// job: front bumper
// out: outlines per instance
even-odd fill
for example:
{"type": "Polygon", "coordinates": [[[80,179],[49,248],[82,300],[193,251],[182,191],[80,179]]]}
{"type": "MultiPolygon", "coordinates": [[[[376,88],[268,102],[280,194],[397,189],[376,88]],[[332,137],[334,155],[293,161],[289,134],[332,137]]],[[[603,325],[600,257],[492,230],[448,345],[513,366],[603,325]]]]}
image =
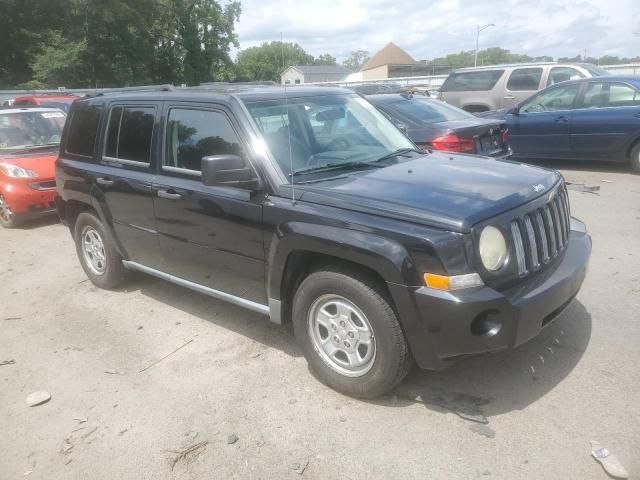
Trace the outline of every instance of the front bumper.
{"type": "Polygon", "coordinates": [[[557,263],[513,288],[500,292],[488,287],[483,287],[455,292],[445,292],[424,287],[389,286],[395,298],[404,298],[398,312],[405,325],[405,317],[410,324],[405,330],[416,361],[420,367],[430,369],[441,369],[466,356],[503,350],[517,346],[535,337],[569,305],[578,292],[585,277],[591,250],[591,239],[582,223],[572,218],[569,245],[557,263]]]}
{"type": "Polygon", "coordinates": [[[54,213],[55,209],[54,201],[56,194],[56,189],[52,188],[44,190],[35,189],[26,182],[12,182],[2,184],[2,193],[13,213],[20,218],[29,218],[54,213]]]}

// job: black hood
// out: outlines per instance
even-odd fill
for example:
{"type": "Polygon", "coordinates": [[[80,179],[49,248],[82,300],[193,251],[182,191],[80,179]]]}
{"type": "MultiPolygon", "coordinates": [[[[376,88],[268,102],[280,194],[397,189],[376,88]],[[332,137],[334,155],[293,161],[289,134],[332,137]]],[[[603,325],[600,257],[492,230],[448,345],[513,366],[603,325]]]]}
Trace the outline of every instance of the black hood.
{"type": "Polygon", "coordinates": [[[562,178],[558,172],[513,162],[472,155],[439,153],[437,152],[384,168],[366,171],[314,183],[295,185],[301,201],[328,205],[397,218],[466,233],[474,224],[529,202],[550,190],[562,178]]]}

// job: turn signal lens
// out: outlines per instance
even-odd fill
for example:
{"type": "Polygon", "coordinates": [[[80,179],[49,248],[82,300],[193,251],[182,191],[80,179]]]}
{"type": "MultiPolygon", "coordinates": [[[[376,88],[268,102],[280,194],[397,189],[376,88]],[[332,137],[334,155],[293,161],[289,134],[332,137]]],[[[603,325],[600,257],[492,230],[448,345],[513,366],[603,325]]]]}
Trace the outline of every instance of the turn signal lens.
{"type": "Polygon", "coordinates": [[[434,138],[428,143],[432,149],[446,151],[468,153],[475,153],[475,144],[473,138],[463,138],[456,134],[450,134],[434,138]]]}
{"type": "Polygon", "coordinates": [[[426,285],[431,288],[445,291],[449,291],[475,287],[483,286],[484,284],[480,276],[476,273],[462,275],[448,276],[428,273],[424,273],[424,280],[426,285]]]}

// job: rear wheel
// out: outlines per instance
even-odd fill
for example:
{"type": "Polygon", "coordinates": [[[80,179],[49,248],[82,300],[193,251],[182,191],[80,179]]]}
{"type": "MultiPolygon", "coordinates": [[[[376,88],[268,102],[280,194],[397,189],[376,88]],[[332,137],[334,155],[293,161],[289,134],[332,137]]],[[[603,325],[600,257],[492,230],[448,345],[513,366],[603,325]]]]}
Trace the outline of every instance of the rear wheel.
{"type": "Polygon", "coordinates": [[[630,164],[632,168],[635,173],[640,174],[640,143],[634,147],[631,151],[630,158],[630,164]]]}
{"type": "Polygon", "coordinates": [[[356,270],[335,268],[314,272],[302,282],[295,296],[293,308],[293,324],[296,337],[313,372],[324,383],[338,391],[355,397],[372,398],[386,393],[397,385],[406,375],[412,363],[407,343],[394,311],[383,290],[376,282],[356,270]]]}
{"type": "Polygon", "coordinates": [[[122,258],[115,249],[113,243],[102,222],[93,213],[83,212],[77,218],[74,230],[74,235],[77,253],[83,268],[89,279],[97,286],[108,289],[116,287],[124,281],[127,272],[122,263],[122,258]]]}
{"type": "Polygon", "coordinates": [[[0,225],[5,228],[15,228],[18,223],[15,215],[12,211],[7,202],[4,196],[0,192],[0,225]]]}

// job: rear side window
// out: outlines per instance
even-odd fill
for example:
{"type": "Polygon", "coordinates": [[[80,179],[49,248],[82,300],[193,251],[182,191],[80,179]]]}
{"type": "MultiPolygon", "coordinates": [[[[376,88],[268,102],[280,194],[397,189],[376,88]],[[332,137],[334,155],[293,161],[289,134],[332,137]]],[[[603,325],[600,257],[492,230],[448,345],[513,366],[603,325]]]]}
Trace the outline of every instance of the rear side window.
{"type": "Polygon", "coordinates": [[[583,108],[600,108],[615,107],[636,106],[640,105],[640,92],[629,86],[624,84],[601,82],[594,82],[589,84],[585,92],[583,102],[583,108]]]}
{"type": "Polygon", "coordinates": [[[574,68],[570,67],[553,67],[550,71],[547,83],[547,87],[564,81],[575,80],[586,77],[586,76],[574,68]]]}
{"type": "Polygon", "coordinates": [[[69,127],[69,133],[66,148],[67,153],[89,157],[93,156],[102,107],[100,106],[82,106],[75,109],[73,113],[69,127]]]}
{"type": "Polygon", "coordinates": [[[109,158],[148,164],[150,162],[151,142],[155,118],[155,107],[149,106],[136,107],[132,106],[118,106],[112,108],[107,129],[107,136],[104,156],[109,158]]]}
{"type": "Polygon", "coordinates": [[[223,113],[211,111],[179,108],[174,108],[170,110],[167,127],[167,150],[164,166],[200,172],[201,168],[202,157],[225,154],[241,155],[240,141],[227,118],[223,113]]]}
{"type": "Polygon", "coordinates": [[[538,90],[543,71],[542,68],[519,68],[512,71],[507,84],[507,89],[511,91],[534,91],[538,90]]]}
{"type": "Polygon", "coordinates": [[[488,70],[486,71],[480,71],[452,73],[439,90],[443,92],[452,91],[487,91],[492,89],[496,84],[498,80],[502,77],[504,70],[488,70]]]}

